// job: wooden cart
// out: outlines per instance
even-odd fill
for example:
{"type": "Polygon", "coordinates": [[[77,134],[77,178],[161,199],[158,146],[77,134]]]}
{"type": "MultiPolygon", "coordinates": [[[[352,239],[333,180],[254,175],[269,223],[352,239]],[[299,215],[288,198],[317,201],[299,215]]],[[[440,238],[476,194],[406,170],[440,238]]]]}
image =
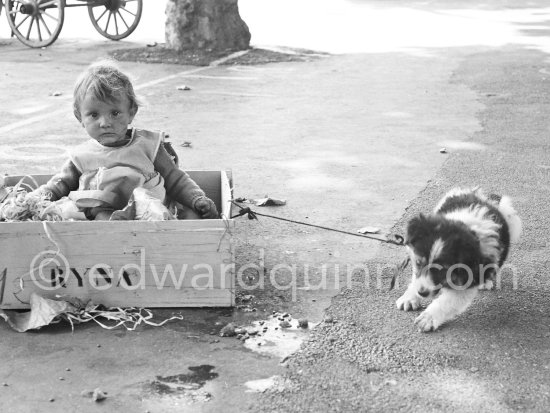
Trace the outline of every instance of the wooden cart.
{"type": "Polygon", "coordinates": [[[63,26],[65,15],[65,9],[69,7],[87,7],[89,16],[93,26],[102,36],[112,40],[119,40],[127,37],[134,31],[139,23],[142,13],[142,0],[75,0],[77,3],[70,3],[66,0],[0,0],[0,11],[4,8],[12,32],[23,44],[35,48],[50,46],[57,39],[63,26]]]}

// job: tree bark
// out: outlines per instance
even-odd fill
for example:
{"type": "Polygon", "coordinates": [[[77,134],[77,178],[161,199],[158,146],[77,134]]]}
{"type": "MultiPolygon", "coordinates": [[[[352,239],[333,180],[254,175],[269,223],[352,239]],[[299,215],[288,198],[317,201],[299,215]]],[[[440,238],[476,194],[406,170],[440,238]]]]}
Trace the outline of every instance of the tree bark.
{"type": "Polygon", "coordinates": [[[168,0],[166,10],[165,38],[167,47],[179,51],[192,49],[207,50],[243,50],[249,47],[251,37],[247,24],[241,19],[238,9],[238,0],[168,0]]]}

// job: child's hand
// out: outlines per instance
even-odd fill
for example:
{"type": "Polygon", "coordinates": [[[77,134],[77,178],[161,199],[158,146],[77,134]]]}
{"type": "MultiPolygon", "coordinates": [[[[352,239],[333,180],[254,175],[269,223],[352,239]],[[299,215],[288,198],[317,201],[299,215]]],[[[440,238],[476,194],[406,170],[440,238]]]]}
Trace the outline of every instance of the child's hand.
{"type": "Polygon", "coordinates": [[[202,219],[215,219],[219,218],[219,214],[215,205],[213,201],[206,197],[202,197],[196,200],[194,204],[194,209],[198,212],[202,219]]]}

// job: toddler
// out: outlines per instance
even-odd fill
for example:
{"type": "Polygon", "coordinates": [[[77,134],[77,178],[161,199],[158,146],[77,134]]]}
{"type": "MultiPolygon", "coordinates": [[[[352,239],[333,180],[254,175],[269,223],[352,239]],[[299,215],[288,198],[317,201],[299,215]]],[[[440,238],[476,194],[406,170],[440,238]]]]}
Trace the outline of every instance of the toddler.
{"type": "Polygon", "coordinates": [[[163,145],[164,133],[130,127],[139,106],[131,80],[111,62],[99,62],[88,67],[79,77],[74,88],[74,115],[91,138],[71,151],[70,155],[60,171],[37,191],[48,193],[52,202],[67,196],[84,214],[85,218],[92,220],[118,219],[113,212],[122,210],[127,206],[135,189],[145,190],[149,196],[165,201],[166,197],[188,208],[187,218],[218,218],[219,214],[214,203],[188,175],[177,166],[163,145]]]}

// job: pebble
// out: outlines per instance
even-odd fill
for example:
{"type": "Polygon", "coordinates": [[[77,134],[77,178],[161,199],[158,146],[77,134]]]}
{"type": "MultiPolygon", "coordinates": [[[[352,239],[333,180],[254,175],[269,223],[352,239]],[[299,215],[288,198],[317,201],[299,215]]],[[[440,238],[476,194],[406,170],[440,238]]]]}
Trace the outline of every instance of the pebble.
{"type": "Polygon", "coordinates": [[[51,398],[50,397],[49,402],[54,402],[55,400],[55,398],[51,398]]]}
{"type": "Polygon", "coordinates": [[[324,321],[326,323],[333,323],[334,321],[333,317],[331,316],[327,316],[329,315],[325,316],[324,321]]]}
{"type": "Polygon", "coordinates": [[[299,327],[304,329],[308,328],[308,326],[309,324],[307,319],[306,319],[303,318],[298,320],[298,325],[299,327]]]}
{"type": "Polygon", "coordinates": [[[181,85],[177,87],[177,91],[178,90],[188,91],[192,89],[189,86],[185,85],[181,85]]]}
{"type": "Polygon", "coordinates": [[[477,372],[479,369],[477,367],[473,367],[469,369],[471,370],[470,371],[473,373],[477,372]]]}
{"type": "Polygon", "coordinates": [[[100,390],[100,388],[96,388],[93,392],[92,396],[92,400],[96,402],[102,401],[102,400],[106,399],[107,395],[107,394],[100,390]]]}
{"type": "Polygon", "coordinates": [[[441,148],[439,151],[439,152],[444,154],[447,153],[447,149],[445,148],[441,148]]]}
{"type": "Polygon", "coordinates": [[[71,371],[71,369],[69,368],[64,369],[67,371],[71,371]]]}
{"type": "Polygon", "coordinates": [[[220,336],[225,337],[231,337],[236,335],[235,326],[231,323],[229,323],[221,329],[220,334],[220,336]]]}
{"type": "Polygon", "coordinates": [[[3,381],[2,386],[7,387],[9,386],[9,384],[5,382],[4,383],[3,381]]]}
{"type": "Polygon", "coordinates": [[[280,322],[279,325],[282,328],[290,328],[291,326],[291,325],[288,321],[284,320],[280,322]]]}

